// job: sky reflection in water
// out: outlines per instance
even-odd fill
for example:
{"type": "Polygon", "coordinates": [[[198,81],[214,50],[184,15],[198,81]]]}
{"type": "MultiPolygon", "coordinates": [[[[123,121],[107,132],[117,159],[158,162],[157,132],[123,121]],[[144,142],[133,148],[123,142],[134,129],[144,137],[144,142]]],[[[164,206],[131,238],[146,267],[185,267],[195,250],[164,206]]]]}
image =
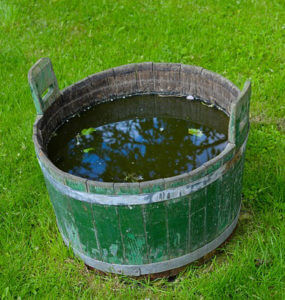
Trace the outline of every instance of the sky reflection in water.
{"type": "MultiPolygon", "coordinates": [[[[208,125],[209,120],[204,124],[193,122],[191,115],[186,119],[179,119],[172,116],[150,116],[144,117],[138,116],[109,123],[107,119],[113,119],[100,115],[100,111],[106,106],[106,110],[113,107],[108,104],[101,104],[101,109],[93,108],[73,118],[59,129],[48,145],[48,154],[52,161],[61,169],[72,174],[98,181],[130,182],[143,181],[174,176],[191,170],[200,166],[210,159],[216,156],[225,148],[227,141],[227,117],[221,112],[215,109],[217,118],[224,118],[224,126],[216,126],[220,128],[213,128],[208,125]],[[188,133],[189,128],[201,129],[203,135],[199,137],[188,133]],[[81,129],[93,127],[97,130],[88,135],[81,134],[81,129]],[[83,149],[91,149],[86,154],[83,149]]],[[[129,99],[121,103],[117,103],[120,107],[128,105],[128,101],[134,101],[129,99]]],[[[201,111],[207,110],[215,108],[204,107],[201,111]]]]}

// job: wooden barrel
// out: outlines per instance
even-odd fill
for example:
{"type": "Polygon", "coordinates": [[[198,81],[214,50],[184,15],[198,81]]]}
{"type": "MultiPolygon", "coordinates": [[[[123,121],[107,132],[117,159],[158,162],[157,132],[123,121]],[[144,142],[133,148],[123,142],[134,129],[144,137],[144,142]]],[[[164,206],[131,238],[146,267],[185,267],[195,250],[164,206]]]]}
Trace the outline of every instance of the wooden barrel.
{"type": "MultiPolygon", "coordinates": [[[[34,126],[33,139],[37,156],[56,216],[58,227],[65,243],[89,266],[101,271],[136,276],[155,274],[180,268],[204,256],[222,244],[233,231],[237,223],[241,202],[242,179],[245,149],[249,128],[250,81],[246,83],[242,91],[224,77],[200,67],[178,64],[148,62],[122,66],[94,74],[60,91],[49,58],[42,58],[30,69],[28,77],[37,112],[37,116],[34,126]],[[191,95],[205,99],[220,106],[230,117],[227,146],[221,153],[198,168],[182,175],[137,183],[98,182],[68,174],[58,169],[48,158],[46,148],[49,138],[56,128],[72,115],[95,104],[127,96],[153,94],[181,96],[191,95]]],[[[189,112],[180,107],[181,117],[189,112]]],[[[197,110],[197,121],[200,117],[197,110]]]]}

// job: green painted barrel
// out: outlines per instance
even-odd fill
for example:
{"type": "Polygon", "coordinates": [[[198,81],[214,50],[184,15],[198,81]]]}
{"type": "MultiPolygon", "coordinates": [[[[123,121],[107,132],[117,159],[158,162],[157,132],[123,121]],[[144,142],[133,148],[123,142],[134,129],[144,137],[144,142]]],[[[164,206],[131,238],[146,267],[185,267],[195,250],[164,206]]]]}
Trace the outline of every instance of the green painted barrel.
{"type": "MultiPolygon", "coordinates": [[[[87,265],[102,271],[135,276],[154,274],[180,268],[204,256],[222,244],[231,234],[237,223],[241,202],[242,178],[246,143],[249,130],[249,122],[250,82],[246,82],[242,91],[224,77],[200,67],[178,64],[148,62],[127,65],[107,70],[90,76],[60,91],[49,58],[42,58],[30,69],[28,77],[37,112],[37,117],[34,125],[33,138],[36,153],[56,216],[58,228],[66,245],[71,247],[76,255],[82,259],[87,265]],[[223,109],[230,116],[227,146],[221,153],[198,168],[182,175],[137,183],[98,182],[71,175],[60,170],[50,161],[47,155],[46,146],[54,130],[68,118],[80,111],[96,104],[127,96],[145,94],[155,94],[181,96],[193,95],[207,100],[223,109]]],[[[184,115],[188,112],[182,106],[177,109],[184,115]]]]}

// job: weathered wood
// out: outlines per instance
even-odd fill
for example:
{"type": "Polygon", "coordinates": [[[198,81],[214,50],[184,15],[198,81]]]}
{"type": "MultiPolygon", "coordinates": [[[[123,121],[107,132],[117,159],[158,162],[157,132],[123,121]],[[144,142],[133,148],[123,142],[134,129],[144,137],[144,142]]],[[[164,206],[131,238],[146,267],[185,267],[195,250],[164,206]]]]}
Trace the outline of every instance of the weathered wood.
{"type": "Polygon", "coordinates": [[[238,97],[233,103],[231,109],[230,121],[229,130],[229,141],[238,146],[241,146],[247,135],[249,130],[249,112],[251,92],[251,85],[250,81],[247,81],[244,86],[242,91],[238,97]]]}
{"type": "Polygon", "coordinates": [[[28,77],[29,82],[33,99],[34,99],[34,103],[38,114],[43,114],[49,105],[50,106],[59,96],[59,90],[56,78],[53,69],[51,62],[49,58],[42,58],[37,61],[35,65],[29,70],[28,77]],[[47,91],[46,95],[43,96],[43,93],[47,91]]]}
{"type": "MultiPolygon", "coordinates": [[[[104,271],[135,276],[158,274],[172,275],[189,263],[211,252],[230,235],[236,224],[240,206],[245,145],[249,127],[249,112],[250,84],[247,82],[242,93],[228,80],[217,74],[199,67],[177,64],[151,63],[141,63],[128,65],[104,71],[90,76],[59,92],[50,61],[43,58],[29,71],[29,79],[38,115],[33,130],[33,139],[37,156],[45,177],[47,187],[57,219],[58,227],[66,244],[71,246],[76,254],[88,264],[104,271]],[[149,93],[184,96],[194,95],[219,105],[230,115],[229,142],[223,152],[193,171],[173,177],[137,183],[96,182],[68,174],[55,167],[48,158],[45,149],[51,134],[64,120],[76,112],[100,102],[109,101],[119,97],[149,93]],[[53,86],[52,92],[45,99],[40,97],[45,88],[53,86]]],[[[135,105],[129,110],[118,111],[116,118],[127,118],[133,115],[151,116],[160,113],[175,117],[187,118],[190,109],[195,110],[196,122],[199,122],[201,112],[199,107],[186,105],[188,100],[173,101],[172,110],[165,110],[165,98],[161,98],[143,107],[135,105]]],[[[219,127],[218,119],[213,126],[219,127]]]]}

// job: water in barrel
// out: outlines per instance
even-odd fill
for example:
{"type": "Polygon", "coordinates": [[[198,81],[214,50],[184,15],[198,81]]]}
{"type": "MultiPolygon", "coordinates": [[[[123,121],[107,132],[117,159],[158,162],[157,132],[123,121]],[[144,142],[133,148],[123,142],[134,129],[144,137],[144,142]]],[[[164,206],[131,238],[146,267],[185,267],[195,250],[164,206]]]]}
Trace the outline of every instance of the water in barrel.
{"type": "Polygon", "coordinates": [[[87,110],[81,112],[63,123],[52,136],[47,147],[48,156],[58,168],[68,173],[92,180],[108,182],[137,182],[169,177],[185,173],[197,168],[223,151],[227,143],[228,117],[225,113],[212,105],[208,105],[196,99],[188,99],[181,97],[162,97],[155,95],[146,95],[142,96],[134,96],[98,104],[87,110]]]}

